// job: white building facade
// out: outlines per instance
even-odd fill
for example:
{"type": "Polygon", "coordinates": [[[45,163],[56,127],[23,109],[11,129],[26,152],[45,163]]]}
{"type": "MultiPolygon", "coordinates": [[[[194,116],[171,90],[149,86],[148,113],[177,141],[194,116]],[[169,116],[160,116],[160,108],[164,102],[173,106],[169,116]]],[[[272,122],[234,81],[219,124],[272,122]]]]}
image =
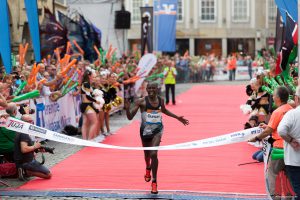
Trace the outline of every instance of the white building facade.
{"type": "MultiPolygon", "coordinates": [[[[262,48],[268,48],[274,45],[277,8],[274,0],[178,0],[176,39],[176,47],[178,52],[182,53],[189,49],[190,55],[204,55],[210,53],[214,53],[219,56],[226,56],[230,53],[235,52],[243,52],[253,56],[262,48]]],[[[128,43],[131,50],[140,47],[140,7],[147,4],[152,6],[153,1],[137,0],[125,0],[126,4],[126,10],[131,11],[131,28],[128,32],[128,43]]]]}

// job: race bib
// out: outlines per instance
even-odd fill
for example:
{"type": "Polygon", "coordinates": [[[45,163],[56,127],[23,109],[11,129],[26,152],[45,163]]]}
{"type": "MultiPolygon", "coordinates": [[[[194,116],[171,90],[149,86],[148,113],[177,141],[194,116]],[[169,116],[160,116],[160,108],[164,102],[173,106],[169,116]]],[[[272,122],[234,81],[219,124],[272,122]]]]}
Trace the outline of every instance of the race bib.
{"type": "Polygon", "coordinates": [[[146,112],[146,123],[151,124],[161,124],[162,122],[162,118],[161,111],[159,110],[149,110],[149,108],[146,112]]]}

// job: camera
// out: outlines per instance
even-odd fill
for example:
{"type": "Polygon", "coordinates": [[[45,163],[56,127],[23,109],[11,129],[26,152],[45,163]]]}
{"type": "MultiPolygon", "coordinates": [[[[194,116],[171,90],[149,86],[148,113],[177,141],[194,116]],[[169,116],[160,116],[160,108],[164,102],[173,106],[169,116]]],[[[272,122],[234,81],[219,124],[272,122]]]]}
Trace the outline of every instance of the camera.
{"type": "Polygon", "coordinates": [[[41,146],[40,148],[35,150],[36,153],[41,152],[39,151],[43,150],[48,153],[54,154],[54,152],[55,148],[53,147],[41,146]]]}

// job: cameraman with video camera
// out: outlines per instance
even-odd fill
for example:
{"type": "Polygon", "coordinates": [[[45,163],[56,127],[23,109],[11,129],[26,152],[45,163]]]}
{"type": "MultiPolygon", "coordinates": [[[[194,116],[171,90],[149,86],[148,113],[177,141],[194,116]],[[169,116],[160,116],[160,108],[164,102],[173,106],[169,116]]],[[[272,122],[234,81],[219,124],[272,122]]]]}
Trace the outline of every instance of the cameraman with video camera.
{"type": "MultiPolygon", "coordinates": [[[[17,133],[15,140],[14,158],[16,163],[16,166],[18,170],[19,179],[22,180],[26,180],[24,176],[34,176],[46,179],[50,179],[52,175],[49,170],[43,165],[37,161],[35,159],[35,152],[40,151],[40,152],[44,152],[45,151],[42,146],[40,142],[33,142],[29,135],[21,133],[17,133]]],[[[31,116],[27,114],[26,114],[22,116],[21,120],[33,124],[34,122],[31,116]]]]}

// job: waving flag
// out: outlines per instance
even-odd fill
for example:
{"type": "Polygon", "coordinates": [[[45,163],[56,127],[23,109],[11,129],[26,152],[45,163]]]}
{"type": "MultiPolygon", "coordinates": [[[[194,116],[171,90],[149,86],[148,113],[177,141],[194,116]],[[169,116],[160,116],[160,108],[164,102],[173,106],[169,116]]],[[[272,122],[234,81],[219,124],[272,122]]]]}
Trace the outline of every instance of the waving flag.
{"type": "Polygon", "coordinates": [[[97,55],[93,48],[95,44],[98,47],[100,45],[98,39],[98,34],[96,34],[97,32],[89,22],[81,15],[80,14],[79,23],[82,28],[83,38],[85,46],[84,47],[85,55],[85,59],[87,59],[92,62],[93,61],[97,59],[97,55]]]}
{"type": "Polygon", "coordinates": [[[276,69],[276,74],[278,74],[285,70],[286,70],[289,59],[290,54],[292,51],[295,44],[296,46],[298,39],[298,27],[296,23],[287,12],[286,14],[286,23],[284,41],[283,46],[282,46],[280,54],[278,55],[276,69]]]}
{"type": "MultiPolygon", "coordinates": [[[[73,43],[74,39],[80,47],[81,48],[84,50],[85,42],[83,36],[82,28],[79,23],[76,22],[68,17],[62,13],[58,11],[58,16],[59,20],[66,30],[67,32],[67,40],[72,41],[73,43]]],[[[75,47],[71,50],[77,51],[79,50],[75,47]]]]}
{"type": "Polygon", "coordinates": [[[280,52],[283,42],[284,38],[284,25],[283,20],[280,13],[279,9],[277,8],[276,26],[276,32],[275,45],[275,49],[276,53],[280,52]]]}
{"type": "Polygon", "coordinates": [[[94,24],[91,24],[92,27],[94,31],[95,37],[94,41],[95,45],[99,48],[101,47],[101,42],[102,34],[101,30],[97,28],[94,24]]]}
{"type": "Polygon", "coordinates": [[[57,48],[65,48],[65,46],[67,42],[67,31],[57,20],[56,22],[55,16],[51,13],[49,9],[45,8],[44,9],[44,18],[42,23],[40,27],[41,41],[41,48],[42,56],[45,57],[48,55],[52,55],[54,50],[57,48]]]}

